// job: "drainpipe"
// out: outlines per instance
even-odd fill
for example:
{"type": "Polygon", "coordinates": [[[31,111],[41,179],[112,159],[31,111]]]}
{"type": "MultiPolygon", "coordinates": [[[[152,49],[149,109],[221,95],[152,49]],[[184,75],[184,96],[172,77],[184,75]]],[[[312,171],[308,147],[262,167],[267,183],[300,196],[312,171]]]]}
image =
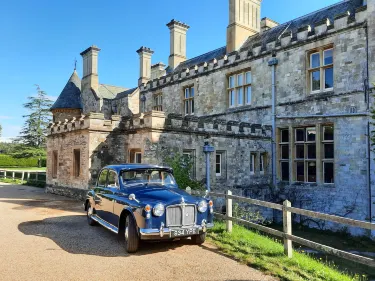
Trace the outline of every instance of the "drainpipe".
{"type": "MultiPolygon", "coordinates": [[[[371,124],[371,120],[368,120],[367,129],[367,134],[366,141],[367,149],[366,153],[367,161],[367,182],[369,193],[369,219],[371,223],[373,221],[372,216],[372,199],[371,176],[371,124]]],[[[371,117],[370,112],[370,97],[369,64],[369,42],[368,25],[367,23],[364,27],[366,35],[366,78],[364,82],[365,96],[367,104],[368,119],[372,118],[371,117]]]]}
{"type": "Polygon", "coordinates": [[[274,53],[272,58],[268,63],[268,64],[271,68],[272,76],[272,181],[273,187],[276,187],[276,66],[278,65],[278,61],[276,58],[276,54],[274,53]]]}

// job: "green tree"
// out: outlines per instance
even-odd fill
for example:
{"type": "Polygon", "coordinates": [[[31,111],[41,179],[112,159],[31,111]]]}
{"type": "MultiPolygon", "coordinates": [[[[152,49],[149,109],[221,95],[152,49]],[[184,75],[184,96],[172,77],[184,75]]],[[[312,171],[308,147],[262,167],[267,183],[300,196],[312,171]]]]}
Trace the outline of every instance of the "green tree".
{"type": "Polygon", "coordinates": [[[50,109],[53,103],[47,96],[45,92],[36,84],[37,95],[35,96],[28,97],[28,102],[23,105],[30,113],[27,115],[23,116],[26,120],[20,136],[19,141],[27,146],[37,148],[44,148],[46,143],[46,139],[47,127],[51,120],[51,116],[50,109]]]}
{"type": "Polygon", "coordinates": [[[0,123],[0,138],[2,135],[2,127],[0,123]]]}

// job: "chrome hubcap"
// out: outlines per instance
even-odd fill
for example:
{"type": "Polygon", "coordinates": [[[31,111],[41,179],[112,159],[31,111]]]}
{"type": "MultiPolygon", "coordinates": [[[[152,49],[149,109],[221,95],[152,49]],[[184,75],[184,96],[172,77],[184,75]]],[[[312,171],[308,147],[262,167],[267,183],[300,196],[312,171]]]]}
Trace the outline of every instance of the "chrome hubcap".
{"type": "Polygon", "coordinates": [[[128,227],[126,227],[125,230],[125,239],[128,240],[128,227]]]}

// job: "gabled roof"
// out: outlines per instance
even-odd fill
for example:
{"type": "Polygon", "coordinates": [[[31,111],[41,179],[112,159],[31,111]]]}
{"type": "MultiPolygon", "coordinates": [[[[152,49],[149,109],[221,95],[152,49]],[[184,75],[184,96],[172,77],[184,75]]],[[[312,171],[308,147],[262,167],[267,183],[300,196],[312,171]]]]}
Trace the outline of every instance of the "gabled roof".
{"type": "Polygon", "coordinates": [[[121,92],[116,95],[115,99],[121,99],[125,97],[134,93],[138,88],[139,87],[134,87],[136,88],[129,89],[125,91],[121,92]]]}
{"type": "Polygon", "coordinates": [[[51,110],[56,109],[82,109],[81,94],[81,81],[75,69],[63,90],[54,104],[51,108],[51,110]]]}
{"type": "Polygon", "coordinates": [[[353,17],[355,13],[355,9],[363,6],[363,0],[348,0],[346,1],[342,1],[336,4],[327,7],[290,21],[285,23],[263,32],[250,37],[248,39],[244,44],[241,49],[247,48],[251,48],[255,44],[260,44],[263,46],[268,43],[273,41],[277,41],[279,37],[283,34],[292,32],[294,38],[299,28],[301,28],[310,25],[313,30],[316,23],[322,22],[324,20],[328,18],[332,24],[336,15],[342,14],[348,11],[353,17]]]}
{"type": "Polygon", "coordinates": [[[99,98],[112,99],[116,98],[117,95],[124,92],[128,90],[128,88],[104,84],[100,84],[98,89],[99,91],[97,94],[99,98]]]}

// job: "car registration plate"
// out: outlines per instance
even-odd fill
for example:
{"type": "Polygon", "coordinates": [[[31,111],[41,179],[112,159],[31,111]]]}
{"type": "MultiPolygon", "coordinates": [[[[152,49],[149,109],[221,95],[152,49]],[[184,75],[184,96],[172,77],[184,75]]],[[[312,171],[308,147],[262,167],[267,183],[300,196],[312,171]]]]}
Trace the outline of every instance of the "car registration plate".
{"type": "Polygon", "coordinates": [[[170,236],[171,238],[187,236],[195,235],[199,234],[199,229],[197,228],[185,228],[181,229],[171,229],[170,232],[170,236]]]}

